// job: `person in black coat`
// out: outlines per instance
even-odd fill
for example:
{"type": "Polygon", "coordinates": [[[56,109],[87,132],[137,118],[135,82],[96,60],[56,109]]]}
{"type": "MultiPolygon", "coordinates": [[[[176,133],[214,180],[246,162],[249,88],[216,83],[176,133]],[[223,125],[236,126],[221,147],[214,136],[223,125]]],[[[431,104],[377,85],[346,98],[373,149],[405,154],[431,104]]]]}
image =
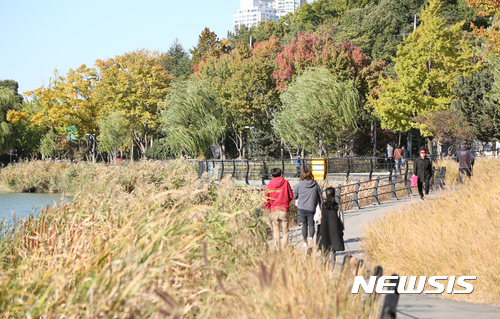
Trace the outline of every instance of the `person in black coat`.
{"type": "Polygon", "coordinates": [[[420,157],[416,159],[414,163],[414,167],[413,176],[417,176],[418,178],[417,186],[420,197],[423,201],[424,197],[423,188],[425,182],[425,195],[429,194],[430,181],[432,177],[432,165],[430,161],[426,156],[427,152],[425,147],[421,147],[419,150],[420,157]]]}
{"type": "Polygon", "coordinates": [[[334,261],[335,259],[335,251],[345,251],[343,236],[344,230],[344,224],[340,214],[339,204],[335,200],[335,188],[330,187],[325,190],[326,198],[321,206],[321,214],[322,212],[321,225],[319,235],[320,236],[319,243],[319,249],[325,253],[325,259],[329,257],[329,253],[332,252],[334,261]]]}

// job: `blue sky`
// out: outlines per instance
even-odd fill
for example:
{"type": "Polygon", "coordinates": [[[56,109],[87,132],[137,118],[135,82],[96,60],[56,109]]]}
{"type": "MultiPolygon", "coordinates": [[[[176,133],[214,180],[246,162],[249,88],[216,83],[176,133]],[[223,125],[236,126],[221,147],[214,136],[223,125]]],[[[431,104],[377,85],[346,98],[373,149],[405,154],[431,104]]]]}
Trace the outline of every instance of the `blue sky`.
{"type": "Polygon", "coordinates": [[[232,29],[232,15],[239,9],[240,0],[219,0],[215,1],[199,0],[143,0],[139,1],[119,0],[0,0],[0,80],[12,79],[18,82],[20,93],[47,85],[56,68],[63,75],[71,68],[75,69],[82,65],[93,66],[96,59],[105,59],[141,48],[166,52],[176,37],[186,50],[195,46],[202,30],[207,26],[221,38],[226,37],[228,31],[232,29]]]}

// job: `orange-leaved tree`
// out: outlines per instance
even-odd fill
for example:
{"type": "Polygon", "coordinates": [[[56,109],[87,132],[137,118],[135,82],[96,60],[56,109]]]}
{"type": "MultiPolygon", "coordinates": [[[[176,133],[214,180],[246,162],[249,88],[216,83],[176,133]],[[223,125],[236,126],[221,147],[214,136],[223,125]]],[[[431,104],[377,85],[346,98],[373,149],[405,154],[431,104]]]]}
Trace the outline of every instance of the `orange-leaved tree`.
{"type": "MultiPolygon", "coordinates": [[[[474,30],[474,35],[482,37],[486,39],[489,45],[489,49],[494,53],[500,53],[500,22],[495,22],[491,27],[486,29],[482,26],[483,27],[476,27],[473,23],[471,24],[474,30]]],[[[486,0],[466,0],[467,4],[474,9],[477,15],[485,17],[493,17],[500,18],[500,2],[496,1],[486,0]]]]}

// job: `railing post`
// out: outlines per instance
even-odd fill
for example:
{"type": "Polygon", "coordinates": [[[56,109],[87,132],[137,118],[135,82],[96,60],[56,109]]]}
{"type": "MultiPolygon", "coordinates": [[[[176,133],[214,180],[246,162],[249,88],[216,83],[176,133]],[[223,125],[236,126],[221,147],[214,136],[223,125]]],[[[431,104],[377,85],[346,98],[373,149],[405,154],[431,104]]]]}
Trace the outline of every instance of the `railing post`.
{"type": "Polygon", "coordinates": [[[202,161],[198,161],[198,179],[200,179],[201,178],[203,174],[205,169],[204,166],[204,162],[202,161]]]}
{"type": "Polygon", "coordinates": [[[385,294],[384,305],[383,303],[382,311],[380,317],[380,319],[391,319],[396,318],[397,306],[399,298],[398,288],[399,282],[399,280],[397,274],[393,274],[391,275],[397,277],[389,280],[390,283],[397,284],[394,286],[388,287],[388,290],[391,290],[395,292],[390,294],[385,294]]]}
{"type": "Polygon", "coordinates": [[[391,178],[390,177],[391,187],[391,199],[396,199],[397,201],[396,187],[397,177],[395,176],[391,178]]]}
{"type": "Polygon", "coordinates": [[[372,180],[373,168],[373,158],[370,158],[370,167],[369,180],[372,180]]]}
{"type": "Polygon", "coordinates": [[[342,184],[338,184],[338,186],[336,190],[335,200],[339,205],[340,206],[341,204],[340,200],[341,192],[342,184]]]}
{"type": "Polygon", "coordinates": [[[284,159],[281,159],[282,165],[282,173],[284,176],[285,172],[285,164],[284,159]]]}
{"type": "Polygon", "coordinates": [[[360,181],[357,181],[353,197],[353,208],[357,208],[360,209],[359,203],[358,200],[358,195],[360,187],[360,181]]]}
{"type": "Polygon", "coordinates": [[[328,170],[328,160],[325,158],[323,158],[324,166],[324,173],[323,180],[327,180],[328,170]]]}
{"type": "Polygon", "coordinates": [[[434,168],[432,168],[432,178],[429,180],[430,184],[429,189],[432,191],[436,190],[435,189],[435,181],[436,169],[434,168]]]}
{"type": "Polygon", "coordinates": [[[224,176],[224,162],[225,161],[221,160],[221,169],[220,178],[221,180],[224,176]]]}
{"type": "Polygon", "coordinates": [[[442,167],[441,178],[442,186],[443,184],[443,190],[445,185],[446,185],[445,182],[446,168],[447,167],[442,167]]]}
{"type": "MultiPolygon", "coordinates": [[[[268,178],[266,170],[266,164],[264,159],[263,162],[263,169],[261,174],[262,178],[262,184],[263,186],[267,185],[265,183],[265,179],[268,178]]],[[[282,173],[283,175],[283,172],[282,173]]]]}
{"type": "Polygon", "coordinates": [[[248,176],[249,178],[249,160],[247,159],[245,160],[246,164],[245,179],[246,184],[248,185],[249,183],[248,176]]]}
{"type": "Polygon", "coordinates": [[[409,184],[408,173],[408,161],[406,160],[404,164],[405,166],[404,183],[405,187],[407,191],[407,196],[410,196],[411,194],[409,186],[410,188],[411,186],[411,181],[409,184]]]}
{"type": "Polygon", "coordinates": [[[347,157],[348,165],[346,177],[346,180],[349,180],[349,177],[351,168],[351,164],[350,157],[347,157]]]}
{"type": "Polygon", "coordinates": [[[380,176],[376,176],[378,177],[375,180],[375,184],[373,190],[373,204],[376,205],[376,204],[380,205],[380,202],[378,198],[378,188],[380,180],[380,176]]]}
{"type": "MultiPolygon", "coordinates": [[[[216,165],[215,164],[215,160],[212,160],[212,174],[211,174],[212,176],[210,177],[214,176],[215,172],[216,165]]],[[[219,174],[217,174],[217,176],[218,178],[219,174]]]]}

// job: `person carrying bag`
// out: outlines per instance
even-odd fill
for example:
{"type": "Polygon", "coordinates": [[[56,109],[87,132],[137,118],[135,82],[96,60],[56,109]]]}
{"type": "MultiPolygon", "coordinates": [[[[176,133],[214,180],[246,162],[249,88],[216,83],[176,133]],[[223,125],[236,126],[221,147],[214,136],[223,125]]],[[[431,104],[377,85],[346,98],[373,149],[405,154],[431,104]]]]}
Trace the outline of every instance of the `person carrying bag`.
{"type": "Polygon", "coordinates": [[[321,187],[315,181],[311,170],[304,170],[301,175],[301,180],[295,187],[293,190],[293,198],[299,200],[298,209],[298,213],[301,219],[302,227],[302,234],[305,247],[313,247],[313,239],[315,232],[315,228],[314,215],[316,211],[316,207],[318,204],[322,204],[323,200],[321,187]]]}
{"type": "Polygon", "coordinates": [[[330,187],[325,190],[326,198],[321,206],[321,225],[319,233],[319,248],[324,254],[326,260],[328,260],[331,252],[333,261],[335,261],[335,253],[338,251],[344,251],[345,249],[344,241],[343,237],[344,233],[344,222],[339,205],[335,200],[335,188],[330,187]]]}

